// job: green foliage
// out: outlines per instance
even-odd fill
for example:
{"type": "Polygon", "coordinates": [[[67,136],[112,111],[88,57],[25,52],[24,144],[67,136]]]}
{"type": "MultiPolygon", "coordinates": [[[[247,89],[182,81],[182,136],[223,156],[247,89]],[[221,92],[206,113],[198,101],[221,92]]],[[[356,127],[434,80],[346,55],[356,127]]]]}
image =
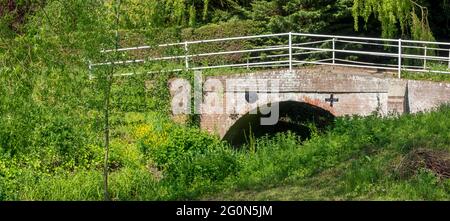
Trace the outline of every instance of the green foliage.
{"type": "Polygon", "coordinates": [[[135,75],[128,78],[117,78],[112,88],[112,99],[111,103],[113,111],[122,112],[142,112],[148,110],[148,105],[149,93],[147,93],[146,79],[141,75],[135,75]]]}
{"type": "Polygon", "coordinates": [[[239,152],[239,161],[243,168],[239,172],[237,183],[238,186],[246,188],[259,185],[272,184],[274,180],[281,181],[291,174],[296,169],[295,164],[296,166],[299,155],[293,153],[299,150],[301,145],[298,137],[291,133],[279,133],[272,139],[265,137],[261,138],[256,141],[256,152],[254,153],[245,150],[245,149],[239,152]]]}
{"type": "Polygon", "coordinates": [[[239,164],[234,153],[231,149],[219,145],[213,149],[208,149],[202,152],[195,151],[192,155],[185,155],[178,163],[173,165],[167,170],[167,174],[163,181],[165,183],[170,186],[170,193],[169,198],[176,199],[187,199],[194,198],[198,196],[221,188],[221,186],[226,186],[228,181],[235,177],[239,170],[239,164]]]}
{"type": "MultiPolygon", "coordinates": [[[[332,177],[337,184],[329,193],[328,197],[340,197],[347,199],[447,199],[449,192],[447,181],[439,179],[431,171],[419,172],[410,178],[400,178],[397,173],[400,157],[417,148],[424,148],[449,151],[450,144],[448,115],[450,111],[450,107],[442,107],[434,112],[382,119],[376,116],[365,118],[338,118],[334,128],[324,134],[317,135],[306,141],[302,141],[292,133],[280,133],[273,138],[265,137],[255,140],[256,152],[250,152],[246,147],[236,150],[214,138],[197,130],[176,126],[159,114],[141,115],[129,115],[125,118],[128,125],[126,131],[135,128],[135,134],[129,139],[126,134],[121,135],[112,143],[111,180],[111,192],[114,199],[119,200],[146,199],[193,199],[217,191],[237,189],[248,189],[259,190],[277,185],[313,179],[325,172],[336,168],[342,175],[332,177]],[[157,176],[151,168],[155,165],[162,170],[162,176],[157,176]]],[[[38,161],[31,158],[26,161],[22,158],[15,161],[0,161],[0,182],[2,199],[102,199],[99,172],[87,172],[83,169],[74,170],[74,175],[66,176],[65,169],[52,176],[38,167],[28,168],[21,165],[37,165],[38,161]],[[17,188],[17,183],[22,183],[21,187],[17,188]],[[80,191],[85,187],[89,191],[80,191]],[[69,191],[69,187],[76,188],[69,191]]]]}
{"type": "MultiPolygon", "coordinates": [[[[110,184],[109,192],[114,200],[144,200],[195,199],[212,193],[237,189],[265,188],[286,183],[312,179],[331,169],[350,165],[338,183],[341,191],[333,194],[352,199],[364,198],[369,199],[449,199],[449,180],[440,180],[430,171],[424,170],[410,178],[399,178],[389,165],[395,165],[400,157],[412,149],[421,148],[449,150],[449,107],[443,107],[432,113],[402,116],[384,119],[374,116],[366,118],[338,118],[335,128],[323,134],[315,133],[310,140],[302,141],[293,133],[280,133],[271,138],[252,139],[252,144],[236,149],[197,128],[175,125],[169,118],[169,97],[167,81],[174,76],[184,76],[192,80],[191,73],[168,74],[155,72],[155,74],[135,75],[131,77],[115,78],[112,86],[110,184]]],[[[100,53],[100,48],[114,48],[114,11],[112,1],[88,0],[14,1],[20,4],[0,15],[0,200],[102,200],[101,168],[103,159],[102,122],[104,77],[111,72],[111,68],[95,68],[91,73],[97,78],[89,79],[87,65],[91,61],[133,58],[141,54],[100,53]]],[[[154,45],[161,42],[248,35],[282,31],[326,32],[346,28],[345,20],[349,18],[351,1],[310,1],[302,0],[280,1],[147,1],[123,0],[122,17],[119,24],[120,46],[134,46],[138,44],[154,45]],[[209,25],[208,21],[222,21],[209,25]]],[[[204,48],[190,48],[190,52],[214,50],[237,50],[257,46],[259,42],[237,41],[229,44],[211,44],[204,48]]],[[[160,62],[129,68],[115,67],[115,71],[136,73],[180,65],[160,62]]],[[[197,62],[212,64],[230,61],[218,57],[197,62]]],[[[184,49],[169,49],[183,54],[184,49]]],[[[223,69],[208,74],[223,74],[223,69]]],[[[230,59],[241,60],[246,57],[234,57],[230,59]]]]}
{"type": "Polygon", "coordinates": [[[328,33],[341,32],[345,30],[351,32],[352,27],[348,26],[345,21],[351,14],[351,0],[342,0],[334,1],[322,0],[318,1],[300,0],[295,0],[285,1],[275,0],[271,1],[267,0],[258,0],[256,1],[252,1],[252,7],[247,13],[249,17],[256,21],[262,21],[265,25],[265,29],[269,32],[277,33],[288,32],[322,33],[324,32],[328,33]]]}
{"type": "Polygon", "coordinates": [[[111,174],[110,181],[110,192],[112,200],[160,200],[166,197],[165,193],[167,192],[166,187],[159,185],[152,175],[153,174],[149,173],[147,168],[125,168],[111,174]]]}
{"type": "Polygon", "coordinates": [[[28,0],[0,0],[0,37],[5,36],[10,36],[15,33],[22,32],[22,27],[29,17],[31,15],[43,6],[44,6],[46,2],[41,0],[42,1],[28,0]]]}
{"type": "MultiPolygon", "coordinates": [[[[439,82],[450,82],[450,76],[449,74],[428,72],[424,72],[420,73],[414,72],[402,71],[402,75],[401,73],[402,78],[414,80],[423,80],[439,82]]],[[[447,71],[449,70],[447,65],[438,64],[434,64],[432,63],[427,66],[433,71],[447,71]]]]}
{"type": "MultiPolygon", "coordinates": [[[[121,9],[121,13],[126,17],[122,22],[121,26],[125,26],[134,29],[142,29],[160,27],[180,26],[184,27],[188,26],[192,27],[197,23],[194,21],[200,21],[207,22],[210,14],[216,10],[233,8],[238,6],[234,0],[216,1],[211,2],[208,0],[197,1],[193,0],[169,0],[151,1],[129,0],[122,0],[122,5],[125,6],[121,9]],[[201,13],[195,13],[197,12],[203,12],[201,13]]],[[[107,6],[112,7],[114,1],[110,0],[105,2],[107,6]]]]}
{"type": "MultiPolygon", "coordinates": [[[[205,39],[214,39],[218,38],[242,36],[256,35],[262,33],[261,23],[248,20],[237,20],[222,23],[205,25],[198,28],[187,28],[182,30],[181,39],[191,41],[205,39]]],[[[227,51],[242,50],[250,48],[256,44],[247,40],[234,40],[236,41],[220,42],[214,42],[205,44],[191,45],[188,49],[190,54],[203,53],[222,51],[227,51]]],[[[235,61],[243,62],[243,58],[247,55],[243,54],[237,54],[239,55],[227,56],[221,55],[196,58],[191,59],[191,63],[196,63],[214,65],[228,63],[231,61],[237,62],[235,61]]]]}
{"type": "Polygon", "coordinates": [[[196,24],[196,10],[194,6],[192,5],[189,10],[189,27],[194,27],[196,24]]]}
{"type": "Polygon", "coordinates": [[[139,129],[147,131],[142,134],[141,149],[151,157],[158,166],[163,169],[169,169],[179,163],[181,159],[191,156],[195,153],[202,153],[217,146],[219,142],[213,137],[197,129],[193,129],[165,124],[164,127],[158,130],[150,127],[139,129]]]}
{"type": "Polygon", "coordinates": [[[433,41],[434,39],[428,23],[428,10],[424,7],[411,0],[355,0],[352,10],[354,19],[355,29],[359,30],[359,17],[362,17],[367,24],[370,17],[373,13],[381,24],[382,32],[382,37],[387,38],[392,38],[397,36],[398,27],[400,27],[402,35],[406,35],[409,31],[411,38],[417,40],[422,40],[433,41]],[[416,9],[420,10],[420,14],[417,16],[416,9]]]}

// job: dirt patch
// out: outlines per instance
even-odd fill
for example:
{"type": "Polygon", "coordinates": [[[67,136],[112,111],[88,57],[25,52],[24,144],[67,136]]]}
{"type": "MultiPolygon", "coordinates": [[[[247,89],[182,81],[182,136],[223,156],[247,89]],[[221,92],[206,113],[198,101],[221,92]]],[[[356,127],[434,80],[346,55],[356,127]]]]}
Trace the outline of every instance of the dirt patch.
{"type": "Polygon", "coordinates": [[[401,162],[398,169],[401,177],[407,177],[415,174],[421,169],[427,169],[435,173],[438,177],[446,179],[450,178],[450,154],[448,151],[438,150],[433,150],[420,148],[413,150],[404,157],[401,162]]]}

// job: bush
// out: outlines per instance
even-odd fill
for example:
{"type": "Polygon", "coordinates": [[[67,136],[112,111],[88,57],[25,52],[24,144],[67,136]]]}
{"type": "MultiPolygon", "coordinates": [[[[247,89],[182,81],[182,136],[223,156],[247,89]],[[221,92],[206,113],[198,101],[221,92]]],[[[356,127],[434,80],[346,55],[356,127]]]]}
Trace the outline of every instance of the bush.
{"type": "Polygon", "coordinates": [[[231,150],[226,147],[218,147],[214,149],[209,149],[202,153],[197,151],[190,156],[186,156],[181,159],[177,164],[167,170],[168,179],[176,180],[188,184],[196,178],[207,180],[210,180],[214,182],[218,181],[222,181],[229,176],[235,174],[238,170],[238,163],[235,155],[232,150],[231,150]]]}
{"type": "Polygon", "coordinates": [[[147,110],[147,102],[148,96],[145,85],[145,81],[146,79],[139,76],[131,76],[130,78],[124,79],[116,79],[116,80],[112,87],[111,106],[114,111],[127,112],[143,112],[147,110]]]}
{"type": "MultiPolygon", "coordinates": [[[[183,29],[182,36],[183,41],[187,41],[211,39],[232,37],[243,36],[256,35],[261,33],[260,24],[254,21],[245,21],[234,20],[223,23],[206,25],[196,29],[191,28],[183,29]]],[[[216,42],[192,45],[189,46],[189,54],[195,54],[213,52],[242,50],[251,48],[253,45],[251,41],[245,40],[234,40],[232,41],[216,42]]],[[[223,55],[212,56],[197,58],[193,58],[193,62],[200,64],[215,65],[234,62],[245,62],[245,59],[249,54],[243,54],[223,55]]]]}
{"type": "Polygon", "coordinates": [[[217,191],[223,187],[227,188],[229,185],[226,181],[231,181],[235,179],[240,167],[239,163],[233,151],[226,147],[220,147],[220,146],[214,149],[209,149],[205,152],[194,152],[192,155],[183,157],[178,163],[173,165],[166,170],[166,177],[162,180],[171,188],[170,199],[192,199],[209,192],[217,191]]]}
{"type": "Polygon", "coordinates": [[[167,188],[168,195],[159,195],[158,197],[168,199],[191,198],[200,195],[206,191],[210,191],[217,188],[220,184],[228,178],[234,177],[239,169],[239,165],[234,151],[230,147],[213,136],[196,128],[191,128],[172,124],[164,120],[160,121],[157,120],[152,123],[138,126],[134,135],[138,138],[141,151],[148,158],[150,162],[149,166],[155,166],[163,171],[163,177],[158,187],[167,188]]]}
{"type": "Polygon", "coordinates": [[[193,156],[196,153],[205,153],[208,149],[212,149],[220,145],[220,141],[216,138],[199,129],[183,127],[183,126],[165,124],[165,127],[159,130],[153,126],[141,128],[139,133],[144,133],[143,137],[140,141],[141,150],[146,154],[156,163],[159,168],[164,169],[170,168],[176,165],[185,157],[193,156]]]}

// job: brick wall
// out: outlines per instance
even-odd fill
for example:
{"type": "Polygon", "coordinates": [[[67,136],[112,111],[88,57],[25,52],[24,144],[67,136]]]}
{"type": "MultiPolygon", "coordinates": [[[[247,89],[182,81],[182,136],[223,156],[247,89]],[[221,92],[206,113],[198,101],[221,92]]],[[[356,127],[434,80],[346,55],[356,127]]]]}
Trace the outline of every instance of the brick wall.
{"type": "Polygon", "coordinates": [[[245,74],[214,76],[206,77],[203,95],[204,102],[210,105],[214,103],[214,109],[205,105],[203,110],[211,112],[201,114],[201,128],[223,137],[231,126],[241,117],[259,106],[277,102],[292,101],[307,103],[322,108],[335,116],[354,115],[366,116],[374,112],[384,115],[395,113],[401,114],[409,112],[413,113],[430,110],[444,103],[450,102],[450,84],[396,79],[383,76],[373,76],[373,70],[347,68],[322,67],[310,67],[296,70],[292,72],[284,71],[269,71],[245,74]],[[246,91],[255,93],[258,99],[255,103],[247,102],[246,97],[246,91]],[[327,100],[332,95],[339,100],[331,105],[327,100]],[[222,83],[220,87],[214,86],[218,82],[222,83]]]}

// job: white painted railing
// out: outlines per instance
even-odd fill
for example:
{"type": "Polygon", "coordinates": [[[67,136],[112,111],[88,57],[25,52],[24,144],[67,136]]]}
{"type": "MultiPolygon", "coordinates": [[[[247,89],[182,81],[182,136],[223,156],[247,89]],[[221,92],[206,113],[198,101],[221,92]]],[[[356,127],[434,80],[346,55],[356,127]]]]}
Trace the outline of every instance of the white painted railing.
{"type": "MultiPolygon", "coordinates": [[[[450,74],[450,43],[406,40],[328,35],[297,33],[286,33],[213,39],[164,44],[153,46],[141,46],[100,51],[104,53],[121,53],[125,57],[135,57],[131,59],[88,64],[90,70],[102,66],[118,65],[123,66],[136,65],[153,62],[165,62],[179,65],[181,67],[158,70],[160,72],[222,68],[287,68],[291,70],[296,66],[308,64],[319,65],[327,65],[362,68],[368,68],[391,71],[396,71],[400,79],[402,71],[438,73],[450,74]],[[213,44],[226,44],[235,41],[253,41],[266,42],[250,48],[245,47],[233,50],[213,51],[204,51],[193,53],[191,48],[213,44]],[[169,52],[161,53],[157,56],[137,57],[132,56],[134,52],[148,51],[151,53],[160,50],[170,49],[169,52]],[[221,56],[221,63],[207,62],[207,58],[221,56]],[[281,42],[275,44],[267,42],[281,42]]],[[[117,75],[131,75],[135,72],[117,73],[117,75]]]]}

